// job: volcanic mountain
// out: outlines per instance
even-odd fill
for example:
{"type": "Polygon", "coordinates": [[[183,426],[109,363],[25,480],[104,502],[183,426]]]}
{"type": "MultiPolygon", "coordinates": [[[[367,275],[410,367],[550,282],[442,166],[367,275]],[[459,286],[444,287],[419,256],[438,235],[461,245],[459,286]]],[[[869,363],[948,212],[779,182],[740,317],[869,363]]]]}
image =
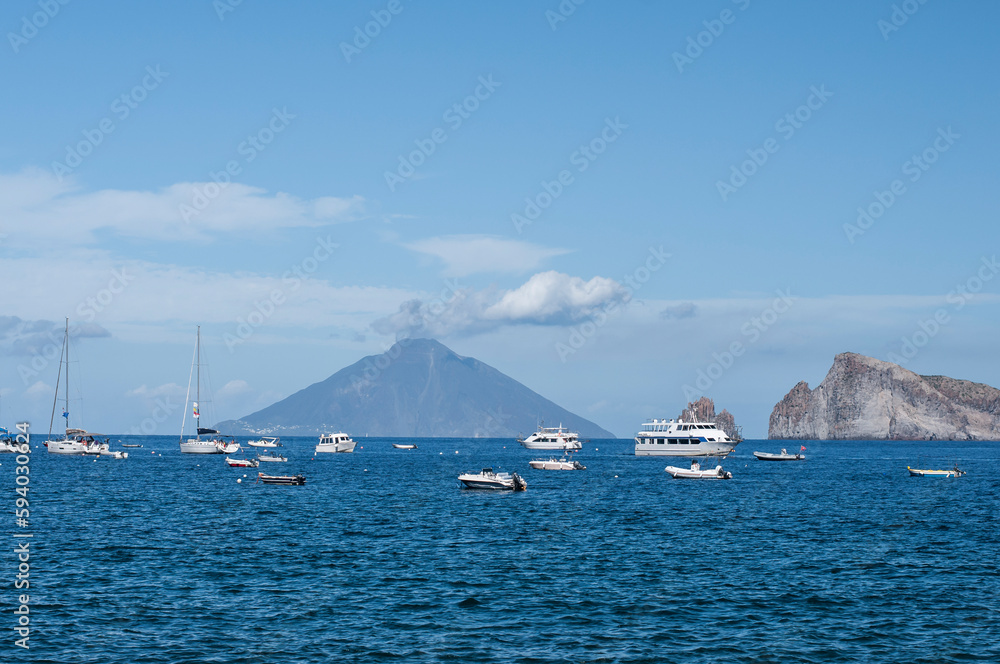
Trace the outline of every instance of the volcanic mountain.
{"type": "Polygon", "coordinates": [[[585,438],[615,438],[613,434],[594,423],[570,412],[481,361],[458,355],[433,339],[404,339],[382,354],[370,356],[270,406],[236,420],[222,422],[216,426],[226,434],[315,435],[325,432],[344,431],[354,436],[366,435],[392,437],[512,437],[534,431],[542,420],[548,426],[563,425],[585,438]]]}

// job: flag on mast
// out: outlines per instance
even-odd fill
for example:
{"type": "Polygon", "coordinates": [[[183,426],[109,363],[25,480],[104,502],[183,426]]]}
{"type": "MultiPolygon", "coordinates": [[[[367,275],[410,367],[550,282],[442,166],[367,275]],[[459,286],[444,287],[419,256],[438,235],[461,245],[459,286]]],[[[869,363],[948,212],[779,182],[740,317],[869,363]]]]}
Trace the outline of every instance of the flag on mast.
{"type": "Polygon", "coordinates": [[[199,418],[199,409],[198,404],[197,402],[193,402],[193,417],[197,419],[199,418]]]}
{"type": "Polygon", "coordinates": [[[800,451],[805,451],[806,449],[806,447],[804,446],[800,446],[800,451]]]}

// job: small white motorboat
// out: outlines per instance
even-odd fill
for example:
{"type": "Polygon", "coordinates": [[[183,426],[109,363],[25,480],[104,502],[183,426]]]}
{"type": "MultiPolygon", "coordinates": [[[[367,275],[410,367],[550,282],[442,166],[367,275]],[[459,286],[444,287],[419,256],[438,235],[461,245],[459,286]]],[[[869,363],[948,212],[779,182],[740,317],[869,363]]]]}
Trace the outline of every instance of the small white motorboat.
{"type": "Polygon", "coordinates": [[[805,460],[805,456],[801,453],[789,454],[786,449],[782,448],[779,454],[754,451],[753,454],[758,460],[769,461],[782,461],[805,460]]]}
{"type": "Polygon", "coordinates": [[[287,458],[283,455],[276,455],[272,453],[266,454],[257,454],[257,461],[262,462],[287,462],[287,458]]]}
{"type": "Polygon", "coordinates": [[[392,443],[392,447],[396,449],[417,449],[417,444],[402,444],[392,443]]]}
{"type": "Polygon", "coordinates": [[[546,460],[541,459],[529,461],[529,466],[535,469],[552,470],[585,470],[586,466],[577,461],[565,458],[559,459],[551,458],[546,460]]]}
{"type": "Polygon", "coordinates": [[[106,456],[111,457],[115,459],[128,459],[128,453],[120,451],[115,451],[108,449],[103,449],[99,451],[99,456],[106,456]]]}
{"type": "Polygon", "coordinates": [[[325,434],[320,437],[320,441],[315,448],[315,453],[349,453],[354,451],[356,444],[346,433],[340,432],[337,433],[325,434]]]}
{"type": "Polygon", "coordinates": [[[908,466],[907,466],[910,476],[929,477],[959,477],[965,475],[967,471],[960,470],[956,465],[953,469],[947,470],[936,470],[914,469],[908,466]]]}
{"type": "Polygon", "coordinates": [[[732,479],[732,473],[723,470],[721,465],[717,465],[714,469],[702,470],[698,462],[694,461],[691,465],[690,469],[686,469],[672,466],[666,466],[665,471],[675,479],[732,479]]]}
{"type": "Polygon", "coordinates": [[[261,439],[248,441],[248,446],[262,448],[273,448],[281,446],[279,437],[262,437],[261,439]]]}
{"type": "Polygon", "coordinates": [[[237,459],[231,458],[227,456],[225,460],[227,464],[231,467],[257,467],[258,463],[257,459],[237,459]]]}
{"type": "Polygon", "coordinates": [[[523,479],[516,473],[510,474],[505,472],[497,473],[491,468],[484,468],[479,474],[470,473],[459,475],[458,479],[463,483],[466,488],[475,489],[503,490],[524,491],[527,486],[523,479]]]}

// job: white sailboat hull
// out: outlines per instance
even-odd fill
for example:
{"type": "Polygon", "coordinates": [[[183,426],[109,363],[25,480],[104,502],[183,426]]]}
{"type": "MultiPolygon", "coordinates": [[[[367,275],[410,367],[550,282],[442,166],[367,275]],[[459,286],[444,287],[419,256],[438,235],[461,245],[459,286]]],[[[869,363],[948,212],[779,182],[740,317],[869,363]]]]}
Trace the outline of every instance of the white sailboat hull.
{"type": "Polygon", "coordinates": [[[88,448],[84,443],[73,440],[60,440],[58,441],[48,441],[47,446],[48,452],[53,454],[74,455],[83,455],[88,453],[88,448]]]}
{"type": "Polygon", "coordinates": [[[186,454],[219,454],[226,453],[215,442],[211,441],[188,440],[180,443],[180,452],[186,454]]]}

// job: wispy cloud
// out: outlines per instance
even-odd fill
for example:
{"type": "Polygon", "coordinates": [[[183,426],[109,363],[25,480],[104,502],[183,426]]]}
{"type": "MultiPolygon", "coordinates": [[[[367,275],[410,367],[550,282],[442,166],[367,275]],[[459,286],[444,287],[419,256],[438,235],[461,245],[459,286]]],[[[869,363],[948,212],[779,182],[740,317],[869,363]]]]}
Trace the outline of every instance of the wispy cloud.
{"type": "MultiPolygon", "coordinates": [[[[54,347],[58,350],[62,343],[64,334],[63,324],[47,320],[24,320],[15,316],[0,316],[0,353],[17,356],[27,356],[41,354],[46,347],[54,347]]],[[[99,325],[91,323],[75,324],[70,328],[71,336],[77,338],[94,338],[110,336],[110,332],[99,325]]]]}
{"type": "Polygon", "coordinates": [[[365,202],[360,196],[305,199],[281,192],[271,193],[264,189],[234,182],[221,187],[214,183],[181,182],[152,191],[106,189],[89,192],[72,179],[59,180],[47,171],[28,169],[16,174],[0,174],[0,218],[8,244],[28,246],[43,238],[49,243],[84,245],[97,243],[101,232],[109,232],[120,236],[173,241],[205,241],[221,235],[299,227],[313,227],[357,219],[363,214],[365,202]],[[206,190],[218,193],[192,214],[183,212],[185,206],[191,209],[197,194],[206,190]]]}
{"type": "Polygon", "coordinates": [[[448,276],[465,276],[481,273],[523,274],[535,270],[549,258],[569,253],[568,249],[542,247],[531,243],[490,235],[449,235],[423,239],[403,245],[410,250],[433,257],[444,263],[444,273],[448,276]]]}

